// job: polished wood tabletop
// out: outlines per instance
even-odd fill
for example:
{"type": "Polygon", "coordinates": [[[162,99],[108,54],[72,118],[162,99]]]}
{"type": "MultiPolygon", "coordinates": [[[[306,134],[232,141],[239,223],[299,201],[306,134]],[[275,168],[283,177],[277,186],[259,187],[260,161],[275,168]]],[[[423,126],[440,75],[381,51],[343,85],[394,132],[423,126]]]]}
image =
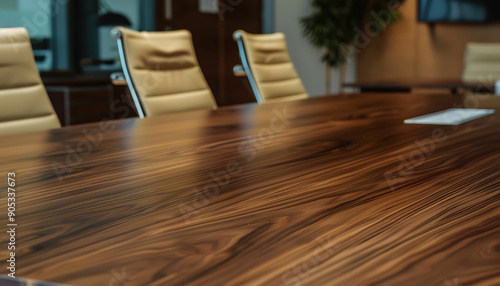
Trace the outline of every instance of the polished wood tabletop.
{"type": "MultiPolygon", "coordinates": [[[[1,173],[5,182],[1,200],[7,202],[7,173],[16,173],[16,277],[78,285],[500,285],[500,117],[499,113],[456,126],[404,125],[406,119],[464,104],[462,96],[442,95],[356,94],[317,98],[258,106],[254,104],[220,108],[216,111],[196,111],[139,119],[128,119],[0,138],[1,173]]],[[[10,252],[3,242],[0,254],[3,261],[8,260],[10,252]]],[[[7,231],[7,207],[5,203],[1,221],[7,231]]],[[[7,275],[9,270],[1,266],[2,274],[7,275]]]]}

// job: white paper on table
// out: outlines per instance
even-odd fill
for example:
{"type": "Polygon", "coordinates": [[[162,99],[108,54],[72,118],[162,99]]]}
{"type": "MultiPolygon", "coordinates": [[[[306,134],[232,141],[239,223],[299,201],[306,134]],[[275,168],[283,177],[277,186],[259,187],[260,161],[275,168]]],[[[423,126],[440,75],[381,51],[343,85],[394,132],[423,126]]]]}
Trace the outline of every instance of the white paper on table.
{"type": "Polygon", "coordinates": [[[403,122],[406,124],[417,124],[440,125],[457,125],[495,113],[495,109],[473,109],[455,108],[450,109],[434,113],[406,120],[403,122]]]}

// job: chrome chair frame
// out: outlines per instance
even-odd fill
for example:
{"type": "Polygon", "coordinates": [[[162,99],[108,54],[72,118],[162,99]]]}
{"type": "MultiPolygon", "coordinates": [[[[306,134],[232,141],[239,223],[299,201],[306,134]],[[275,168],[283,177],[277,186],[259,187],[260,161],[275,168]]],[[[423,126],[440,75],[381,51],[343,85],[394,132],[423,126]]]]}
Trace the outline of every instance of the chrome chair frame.
{"type": "Polygon", "coordinates": [[[130,74],[129,69],[128,63],[126,59],[125,53],[125,49],[123,44],[122,33],[118,30],[114,30],[111,35],[117,40],[118,48],[122,69],[133,100],[139,116],[142,120],[145,116],[144,108],[141,101],[138,95],[130,74]]]}
{"type": "Polygon", "coordinates": [[[242,63],[242,67],[240,66],[235,66],[232,71],[237,75],[242,75],[244,72],[248,79],[253,92],[258,104],[262,104],[263,102],[261,95],[258,89],[257,84],[254,77],[249,64],[245,50],[242,34],[238,32],[233,35],[233,37],[238,45],[239,51],[239,55],[242,63]]]}

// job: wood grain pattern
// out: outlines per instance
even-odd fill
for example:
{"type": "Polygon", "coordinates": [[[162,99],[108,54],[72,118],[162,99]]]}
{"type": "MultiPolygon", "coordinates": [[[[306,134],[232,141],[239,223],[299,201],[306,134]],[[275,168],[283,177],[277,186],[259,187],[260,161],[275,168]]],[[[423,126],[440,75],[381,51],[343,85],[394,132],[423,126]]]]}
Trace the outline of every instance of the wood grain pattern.
{"type": "MultiPolygon", "coordinates": [[[[500,115],[496,114],[455,127],[404,125],[402,120],[462,104],[462,96],[397,94],[360,94],[310,99],[278,104],[225,107],[217,111],[198,111],[147,118],[117,121],[108,126],[86,125],[45,132],[3,138],[0,142],[0,176],[15,171],[17,175],[18,275],[25,278],[77,285],[500,285],[500,115]],[[73,171],[59,181],[52,167],[53,162],[65,163],[67,146],[76,150],[79,142],[86,142],[82,130],[92,132],[103,128],[115,131],[103,133],[102,142],[72,167],[73,171]]],[[[4,262],[9,255],[3,245],[0,256],[4,262]]],[[[1,191],[1,201],[6,202],[6,191],[1,191]]],[[[6,224],[5,208],[0,223],[6,224]]]]}

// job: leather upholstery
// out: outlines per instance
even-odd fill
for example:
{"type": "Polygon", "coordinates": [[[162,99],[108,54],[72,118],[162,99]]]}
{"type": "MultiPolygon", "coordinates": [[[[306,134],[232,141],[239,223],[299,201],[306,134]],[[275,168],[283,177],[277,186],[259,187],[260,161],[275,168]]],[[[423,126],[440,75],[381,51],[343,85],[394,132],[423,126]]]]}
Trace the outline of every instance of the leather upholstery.
{"type": "Polygon", "coordinates": [[[252,73],[263,103],[300,99],[308,98],[308,95],[301,81],[290,58],[286,42],[285,35],[281,33],[269,34],[251,34],[241,30],[237,30],[234,34],[240,33],[243,41],[248,64],[252,73]]]}
{"type": "Polygon", "coordinates": [[[500,44],[488,43],[469,43],[466,47],[464,60],[464,64],[462,78],[465,81],[473,82],[494,81],[500,79],[500,44]]]}
{"type": "Polygon", "coordinates": [[[121,34],[125,51],[125,56],[133,85],[138,95],[147,116],[198,109],[213,109],[217,108],[213,95],[205,79],[197,60],[190,32],[186,30],[163,32],[139,32],[121,27],[117,27],[112,30],[112,35],[116,37],[115,31],[118,30],[121,34]]]}
{"type": "Polygon", "coordinates": [[[61,127],[59,120],[53,108],[37,69],[28,33],[25,28],[11,28],[7,29],[0,29],[0,135],[4,135],[27,132],[59,128],[61,127]]]}

